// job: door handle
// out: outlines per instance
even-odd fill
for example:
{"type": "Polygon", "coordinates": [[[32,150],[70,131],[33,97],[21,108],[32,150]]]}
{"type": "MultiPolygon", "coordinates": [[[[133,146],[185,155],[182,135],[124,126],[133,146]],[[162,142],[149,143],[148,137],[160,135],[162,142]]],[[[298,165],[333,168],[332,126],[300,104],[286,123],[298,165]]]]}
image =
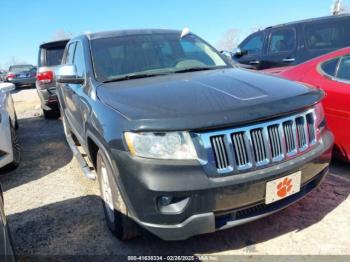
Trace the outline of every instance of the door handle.
{"type": "Polygon", "coordinates": [[[253,60],[249,62],[251,65],[256,65],[260,64],[260,61],[256,60],[253,60]]]}
{"type": "Polygon", "coordinates": [[[295,61],[295,58],[286,58],[282,60],[282,61],[286,63],[290,63],[295,61]]]}

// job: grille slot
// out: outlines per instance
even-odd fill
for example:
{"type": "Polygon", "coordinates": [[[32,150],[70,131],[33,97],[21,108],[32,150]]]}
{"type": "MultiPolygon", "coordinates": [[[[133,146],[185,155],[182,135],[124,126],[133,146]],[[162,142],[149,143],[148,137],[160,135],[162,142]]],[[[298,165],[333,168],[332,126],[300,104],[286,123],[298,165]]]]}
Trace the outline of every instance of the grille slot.
{"type": "Polygon", "coordinates": [[[214,151],[214,153],[216,164],[217,169],[224,169],[229,167],[229,163],[226,148],[223,134],[222,136],[216,136],[211,138],[212,147],[214,151]]]}
{"type": "Polygon", "coordinates": [[[279,157],[283,157],[283,151],[279,129],[279,125],[273,125],[269,127],[268,128],[268,132],[270,141],[271,149],[271,154],[273,159],[275,159],[279,157]]]}
{"type": "Polygon", "coordinates": [[[288,121],[283,123],[283,127],[286,144],[287,152],[289,154],[294,153],[292,152],[296,150],[295,137],[293,125],[293,121],[288,121]]]}
{"type": "Polygon", "coordinates": [[[307,141],[305,125],[306,124],[305,121],[304,117],[299,117],[297,118],[296,119],[296,124],[298,136],[299,149],[302,150],[306,148],[308,143],[307,141]]]}
{"type": "Polygon", "coordinates": [[[244,137],[244,133],[243,132],[239,132],[232,135],[232,139],[234,150],[234,151],[236,158],[236,165],[240,167],[247,165],[249,163],[247,149],[244,137]]]}
{"type": "Polygon", "coordinates": [[[311,113],[310,113],[306,115],[307,124],[307,128],[309,135],[309,142],[310,144],[315,142],[316,139],[315,130],[314,115],[311,113]]]}
{"type": "Polygon", "coordinates": [[[260,129],[256,129],[251,131],[251,136],[253,147],[253,149],[255,160],[258,163],[262,162],[267,160],[267,154],[264,139],[263,133],[263,129],[261,127],[260,129]]]}
{"type": "Polygon", "coordinates": [[[315,126],[315,113],[313,108],[304,112],[276,120],[264,122],[254,125],[238,128],[211,132],[201,133],[200,135],[203,140],[208,156],[208,162],[204,164],[210,173],[224,174],[241,170],[248,170],[252,168],[265,167],[284,160],[304,153],[317,142],[315,126]]]}

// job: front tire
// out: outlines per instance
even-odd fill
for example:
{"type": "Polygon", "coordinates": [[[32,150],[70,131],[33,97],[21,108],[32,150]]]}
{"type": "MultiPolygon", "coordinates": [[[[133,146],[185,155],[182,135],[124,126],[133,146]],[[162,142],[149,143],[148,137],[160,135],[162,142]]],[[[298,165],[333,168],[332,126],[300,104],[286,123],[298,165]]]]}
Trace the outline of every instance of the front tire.
{"type": "Polygon", "coordinates": [[[6,170],[10,171],[15,169],[19,166],[21,158],[21,150],[15,127],[11,124],[10,128],[11,134],[11,139],[13,155],[13,162],[4,167],[4,170],[6,170]]]}
{"type": "Polygon", "coordinates": [[[15,112],[15,130],[18,130],[19,126],[17,115],[15,112]]]}
{"type": "Polygon", "coordinates": [[[115,190],[118,190],[117,186],[114,182],[112,175],[112,170],[108,163],[108,161],[100,149],[97,155],[96,166],[97,164],[97,174],[100,186],[101,197],[107,224],[108,227],[111,231],[118,239],[123,241],[131,239],[137,237],[139,234],[138,226],[128,217],[115,209],[116,198],[116,194],[115,190]]]}

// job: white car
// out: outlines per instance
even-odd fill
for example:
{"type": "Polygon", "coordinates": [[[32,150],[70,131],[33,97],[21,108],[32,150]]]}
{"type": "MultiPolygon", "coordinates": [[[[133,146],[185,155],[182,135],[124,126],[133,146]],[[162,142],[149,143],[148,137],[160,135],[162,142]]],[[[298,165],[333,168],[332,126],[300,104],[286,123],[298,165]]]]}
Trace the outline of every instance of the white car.
{"type": "Polygon", "coordinates": [[[15,86],[10,83],[0,83],[0,168],[11,169],[15,169],[19,164],[21,155],[20,148],[16,133],[16,130],[18,127],[17,119],[12,97],[10,91],[14,90],[15,86]]]}

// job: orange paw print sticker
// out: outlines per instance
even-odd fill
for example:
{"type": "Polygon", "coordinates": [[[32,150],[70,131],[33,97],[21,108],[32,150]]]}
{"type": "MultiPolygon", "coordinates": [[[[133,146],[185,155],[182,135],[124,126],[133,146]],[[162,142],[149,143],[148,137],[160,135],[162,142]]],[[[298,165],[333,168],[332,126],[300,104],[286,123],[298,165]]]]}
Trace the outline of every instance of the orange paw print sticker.
{"type": "Polygon", "coordinates": [[[277,195],[281,198],[285,197],[291,190],[293,186],[292,184],[292,180],[288,178],[285,178],[284,180],[277,185],[277,195]]]}

